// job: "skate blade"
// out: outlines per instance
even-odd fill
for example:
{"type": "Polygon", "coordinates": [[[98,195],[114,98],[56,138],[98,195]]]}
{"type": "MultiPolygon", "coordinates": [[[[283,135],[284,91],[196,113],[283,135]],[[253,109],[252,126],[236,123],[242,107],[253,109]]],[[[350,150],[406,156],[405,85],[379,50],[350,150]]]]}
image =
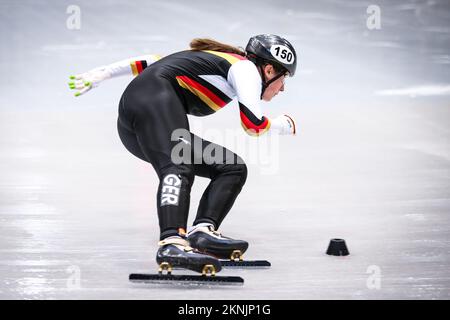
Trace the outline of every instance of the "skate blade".
{"type": "Polygon", "coordinates": [[[271,263],[269,261],[265,260],[220,260],[222,267],[229,268],[246,268],[244,269],[251,268],[260,268],[262,269],[271,267],[271,263]]]}
{"type": "Polygon", "coordinates": [[[157,284],[195,284],[218,285],[244,285],[244,279],[240,277],[234,276],[215,276],[193,275],[185,275],[163,274],[130,274],[128,279],[132,282],[152,283],[157,284]]]}
{"type": "MultiPolygon", "coordinates": [[[[247,269],[266,269],[271,267],[271,263],[269,261],[265,260],[232,260],[220,259],[221,266],[224,268],[229,268],[240,269],[238,268],[247,269]]],[[[180,270],[184,268],[178,267],[173,267],[174,270],[180,270]]]]}

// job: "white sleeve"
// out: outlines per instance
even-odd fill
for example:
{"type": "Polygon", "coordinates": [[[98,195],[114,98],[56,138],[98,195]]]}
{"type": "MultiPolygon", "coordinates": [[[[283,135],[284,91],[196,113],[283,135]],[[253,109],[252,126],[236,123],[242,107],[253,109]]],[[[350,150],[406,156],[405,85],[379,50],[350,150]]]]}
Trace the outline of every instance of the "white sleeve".
{"type": "Polygon", "coordinates": [[[108,73],[110,77],[125,75],[137,75],[143,71],[147,67],[153,63],[159,60],[161,57],[157,55],[145,55],[126,59],[107,65],[97,68],[98,69],[102,69],[108,73]]]}
{"type": "Polygon", "coordinates": [[[250,60],[241,60],[231,66],[228,75],[228,81],[236,93],[239,103],[244,105],[255,116],[259,119],[262,119],[263,115],[261,110],[260,99],[262,87],[262,83],[260,75],[255,65],[250,60]]]}

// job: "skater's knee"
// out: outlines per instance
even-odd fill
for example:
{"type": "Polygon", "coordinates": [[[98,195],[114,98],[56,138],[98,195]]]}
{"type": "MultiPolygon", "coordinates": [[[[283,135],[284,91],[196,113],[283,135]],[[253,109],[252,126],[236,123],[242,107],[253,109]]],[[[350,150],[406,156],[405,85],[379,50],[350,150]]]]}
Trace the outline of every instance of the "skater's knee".
{"type": "Polygon", "coordinates": [[[229,164],[224,166],[220,172],[220,174],[225,174],[229,177],[233,177],[234,183],[234,184],[240,186],[238,187],[242,187],[245,183],[247,178],[248,172],[246,164],[243,162],[241,163],[229,164]]]}
{"type": "Polygon", "coordinates": [[[244,161],[240,156],[236,155],[236,162],[233,166],[232,169],[240,179],[240,182],[241,186],[245,184],[247,178],[248,172],[247,166],[244,161]]]}
{"type": "Polygon", "coordinates": [[[243,186],[245,184],[247,177],[248,173],[247,166],[245,163],[240,163],[242,164],[236,164],[234,169],[237,174],[239,177],[239,182],[240,186],[243,186]]]}

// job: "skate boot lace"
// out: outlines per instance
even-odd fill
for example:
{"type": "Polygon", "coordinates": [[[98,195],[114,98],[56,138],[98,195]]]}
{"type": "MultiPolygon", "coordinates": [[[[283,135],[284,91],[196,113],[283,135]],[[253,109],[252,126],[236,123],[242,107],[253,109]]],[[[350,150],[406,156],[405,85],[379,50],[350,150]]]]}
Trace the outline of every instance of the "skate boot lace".
{"type": "Polygon", "coordinates": [[[196,251],[193,249],[195,248],[190,247],[188,241],[182,238],[176,237],[173,238],[167,238],[160,241],[158,243],[159,246],[162,246],[171,244],[176,246],[181,249],[182,249],[186,252],[196,251]]]}
{"type": "Polygon", "coordinates": [[[208,227],[208,228],[210,232],[219,237],[223,237],[221,232],[220,232],[216,230],[211,226],[208,227]]]}
{"type": "Polygon", "coordinates": [[[210,225],[206,225],[208,226],[197,226],[189,232],[188,233],[188,237],[193,234],[197,232],[203,232],[205,233],[210,234],[219,238],[228,238],[224,236],[223,237],[222,233],[216,230],[215,230],[214,226],[210,225]]]}
{"type": "Polygon", "coordinates": [[[228,239],[228,237],[222,235],[222,233],[216,230],[215,230],[213,226],[208,226],[208,228],[209,232],[216,236],[220,238],[228,239]]]}

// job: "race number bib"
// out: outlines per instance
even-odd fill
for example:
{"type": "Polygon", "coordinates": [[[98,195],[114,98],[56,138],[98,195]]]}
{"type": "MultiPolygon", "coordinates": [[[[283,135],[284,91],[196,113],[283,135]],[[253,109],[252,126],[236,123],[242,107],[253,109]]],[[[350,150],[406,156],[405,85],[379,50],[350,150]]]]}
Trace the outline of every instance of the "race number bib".
{"type": "Polygon", "coordinates": [[[270,49],[271,54],[279,61],[284,64],[290,64],[294,63],[295,58],[293,53],[292,52],[289,48],[283,45],[273,45],[270,49]]]}

